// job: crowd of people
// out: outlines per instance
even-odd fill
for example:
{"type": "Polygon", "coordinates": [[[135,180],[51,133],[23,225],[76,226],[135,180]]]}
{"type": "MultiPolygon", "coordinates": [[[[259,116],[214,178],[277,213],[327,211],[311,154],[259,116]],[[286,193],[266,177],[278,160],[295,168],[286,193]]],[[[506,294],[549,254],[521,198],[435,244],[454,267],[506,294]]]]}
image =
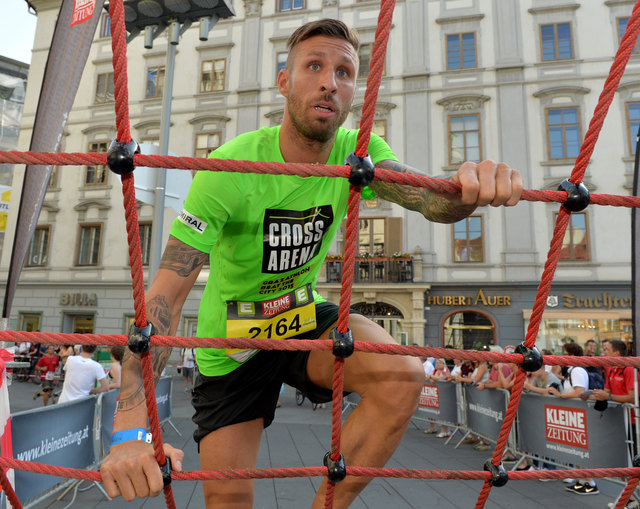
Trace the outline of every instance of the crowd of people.
{"type": "MultiPolygon", "coordinates": [[[[578,398],[584,400],[595,400],[594,409],[602,411],[606,408],[609,401],[634,404],[635,400],[634,375],[634,367],[606,367],[556,366],[544,365],[536,371],[528,373],[524,385],[524,391],[552,396],[563,399],[578,398]]],[[[498,388],[509,390],[513,387],[518,368],[517,364],[454,360],[451,368],[447,367],[444,359],[424,358],[423,362],[426,382],[433,382],[441,380],[474,385],[477,391],[498,388]]],[[[619,339],[605,339],[598,344],[594,339],[588,340],[583,347],[571,338],[562,338],[562,354],[568,356],[594,356],[598,355],[610,357],[628,355],[627,344],[619,339]]],[[[594,479],[564,479],[566,490],[579,495],[594,495],[599,493],[598,487],[594,479]]],[[[462,442],[471,445],[477,450],[487,450],[491,448],[490,443],[478,436],[471,435],[462,442]]],[[[519,463],[518,469],[535,470],[545,468],[556,468],[551,464],[541,463],[537,461],[525,462],[519,463]]],[[[496,344],[482,349],[494,352],[514,353],[513,347],[502,348],[496,344]]],[[[435,436],[443,438],[451,435],[448,426],[442,424],[441,431],[435,436]]],[[[504,463],[515,462],[517,458],[508,450],[503,459],[504,463]]],[[[630,435],[635,436],[636,418],[632,415],[630,435]]],[[[430,427],[423,431],[427,434],[436,433],[436,426],[433,422],[430,427]]],[[[550,350],[542,350],[542,355],[553,355],[550,350]]],[[[639,507],[634,500],[627,508],[639,507]]],[[[631,458],[635,454],[630,443],[631,458]]]]}
{"type": "Polygon", "coordinates": [[[125,348],[121,346],[113,346],[110,350],[110,365],[106,372],[104,367],[93,359],[98,346],[92,345],[64,345],[60,346],[24,343],[16,343],[15,360],[29,363],[29,368],[21,368],[14,373],[15,377],[19,380],[28,381],[40,386],[33,396],[34,401],[42,396],[44,407],[50,403],[70,401],[113,389],[119,389],[121,382],[121,362],[123,358],[125,348]]]}

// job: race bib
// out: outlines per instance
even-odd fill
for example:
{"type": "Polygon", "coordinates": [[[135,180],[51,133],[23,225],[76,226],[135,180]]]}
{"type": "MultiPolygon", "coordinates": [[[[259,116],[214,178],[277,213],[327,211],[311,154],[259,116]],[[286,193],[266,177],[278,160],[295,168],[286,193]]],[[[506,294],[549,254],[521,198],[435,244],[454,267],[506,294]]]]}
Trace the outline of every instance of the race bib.
{"type": "Polygon", "coordinates": [[[47,371],[45,375],[45,379],[49,381],[55,380],[54,379],[54,372],[52,371],[47,371]]]}
{"type": "MultiPolygon", "coordinates": [[[[273,299],[262,301],[227,301],[227,337],[233,338],[238,337],[284,339],[301,334],[316,328],[315,306],[312,292],[311,283],[273,299]]],[[[227,356],[232,358],[239,362],[244,362],[257,350],[237,349],[226,349],[227,356]]]]}

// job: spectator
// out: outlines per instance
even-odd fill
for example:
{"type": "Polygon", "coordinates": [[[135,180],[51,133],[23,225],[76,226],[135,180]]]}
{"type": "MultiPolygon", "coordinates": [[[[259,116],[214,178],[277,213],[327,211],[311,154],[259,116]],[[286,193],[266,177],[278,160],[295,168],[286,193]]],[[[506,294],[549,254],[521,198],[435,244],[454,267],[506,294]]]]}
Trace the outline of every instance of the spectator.
{"type": "Polygon", "coordinates": [[[469,374],[468,368],[464,362],[460,359],[453,359],[454,366],[451,370],[446,380],[454,380],[458,377],[460,377],[469,374]],[[463,374],[463,369],[465,368],[466,373],[463,374]]]}
{"type": "MultiPolygon", "coordinates": [[[[586,369],[579,366],[562,367],[564,379],[562,386],[562,392],[552,386],[548,388],[549,394],[555,395],[564,399],[580,398],[583,392],[587,391],[589,384],[589,378],[586,369]]],[[[565,479],[564,482],[571,485],[566,487],[566,490],[579,495],[594,495],[600,493],[594,479],[586,479],[582,482],[575,479],[565,479]]],[[[581,346],[574,342],[570,342],[563,345],[565,355],[574,356],[583,356],[583,350],[581,346]]]]}
{"type": "MultiPolygon", "coordinates": [[[[119,389],[121,384],[121,363],[124,355],[125,347],[119,345],[111,346],[110,352],[111,366],[107,374],[108,384],[108,390],[119,389]]],[[[92,389],[93,392],[96,389],[92,389]]]]}
{"type": "Polygon", "coordinates": [[[29,348],[28,354],[30,361],[30,365],[29,372],[30,378],[33,383],[39,383],[35,373],[34,374],[36,364],[43,355],[40,343],[32,343],[29,348]]]}
{"type": "MultiPolygon", "coordinates": [[[[635,369],[630,366],[625,367],[612,367],[607,369],[607,375],[605,378],[605,389],[594,389],[590,398],[600,401],[614,401],[622,404],[635,402],[635,390],[634,383],[635,369]]],[[[609,352],[607,356],[615,357],[622,356],[627,356],[627,346],[624,341],[615,339],[608,341],[608,348],[609,352]]],[[[631,427],[629,445],[631,456],[633,456],[633,443],[636,433],[636,424],[635,413],[631,412],[631,427]]],[[[632,501],[625,509],[632,507],[638,507],[637,501],[632,501]]]]}
{"type": "MultiPolygon", "coordinates": [[[[433,382],[448,380],[450,372],[446,364],[445,359],[437,359],[436,362],[435,369],[428,377],[427,375],[427,380],[433,382]]],[[[445,438],[451,436],[451,433],[448,426],[442,424],[440,432],[435,436],[438,438],[445,438]]]]}
{"type": "Polygon", "coordinates": [[[184,392],[190,394],[192,390],[193,386],[194,379],[195,359],[195,348],[181,348],[181,369],[184,379],[184,392]]]}
{"type": "MultiPolygon", "coordinates": [[[[429,381],[429,378],[435,369],[435,357],[427,357],[423,362],[423,368],[425,373],[425,377],[426,381],[429,381]]],[[[434,422],[430,422],[430,427],[425,429],[422,433],[428,434],[432,434],[437,432],[436,426],[434,422]]]]}
{"type": "Polygon", "coordinates": [[[60,358],[63,367],[66,364],[67,358],[71,356],[76,355],[76,353],[75,349],[73,345],[63,345],[60,349],[58,354],[60,358]]]}
{"type": "MultiPolygon", "coordinates": [[[[477,390],[482,390],[490,388],[502,388],[503,384],[499,374],[501,372],[503,380],[509,379],[513,372],[506,363],[488,363],[491,367],[488,378],[484,381],[479,382],[476,386],[477,390]]],[[[499,346],[493,344],[490,348],[491,352],[498,353],[502,353],[503,349],[499,346]]]]}
{"type": "Polygon", "coordinates": [[[55,353],[55,349],[53,345],[48,345],[44,356],[39,359],[35,367],[35,370],[40,373],[40,380],[42,384],[42,390],[36,391],[33,397],[34,400],[41,396],[43,397],[43,403],[46,407],[53,389],[53,385],[55,377],[55,371],[60,362],[59,358],[55,353]]]}
{"type": "Polygon", "coordinates": [[[91,358],[97,347],[94,345],[83,345],[80,355],[68,357],[67,361],[64,368],[66,373],[62,391],[58,402],[70,401],[88,396],[92,393],[104,392],[109,389],[106,376],[103,367],[91,358]],[[92,391],[97,380],[101,386],[92,391]]]}
{"type": "Polygon", "coordinates": [[[551,372],[547,372],[544,365],[536,371],[529,374],[526,381],[524,383],[524,389],[529,391],[547,395],[549,394],[548,387],[553,387],[560,388],[562,383],[560,379],[556,375],[551,372]]]}
{"type": "Polygon", "coordinates": [[[587,356],[595,356],[596,354],[597,347],[596,343],[594,339],[590,339],[586,341],[584,348],[584,355],[587,356]]]}

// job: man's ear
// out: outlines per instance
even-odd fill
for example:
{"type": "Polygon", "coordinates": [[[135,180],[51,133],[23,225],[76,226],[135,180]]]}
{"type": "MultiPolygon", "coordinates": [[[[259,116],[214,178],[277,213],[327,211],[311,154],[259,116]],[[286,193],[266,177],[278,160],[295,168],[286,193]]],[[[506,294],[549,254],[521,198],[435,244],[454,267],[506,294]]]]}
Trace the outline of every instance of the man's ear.
{"type": "Polygon", "coordinates": [[[285,98],[288,97],[288,91],[289,87],[290,75],[289,70],[285,68],[285,69],[281,70],[278,75],[277,80],[278,87],[280,92],[285,98]]]}

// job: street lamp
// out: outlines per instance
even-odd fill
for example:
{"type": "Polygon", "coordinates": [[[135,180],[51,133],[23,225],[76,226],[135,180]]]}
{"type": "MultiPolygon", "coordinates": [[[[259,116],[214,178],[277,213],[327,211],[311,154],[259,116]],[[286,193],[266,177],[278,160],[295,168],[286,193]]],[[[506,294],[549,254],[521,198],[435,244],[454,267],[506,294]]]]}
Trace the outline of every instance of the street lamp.
{"type": "MultiPolygon", "coordinates": [[[[166,56],[160,127],[159,149],[160,155],[168,155],[168,150],[173,81],[176,49],[180,35],[190,27],[194,21],[199,21],[199,41],[208,41],[208,34],[218,20],[235,16],[235,12],[231,4],[231,0],[123,0],[126,31],[128,32],[127,43],[142,31],[144,32],[144,47],[151,50],[154,40],[168,27],[168,39],[169,43],[166,56]]],[[[154,217],[152,225],[151,251],[149,272],[150,282],[158,268],[161,256],[165,201],[166,169],[158,168],[156,174],[154,209],[154,217]]],[[[104,8],[108,10],[109,6],[105,1],[104,8]]]]}

